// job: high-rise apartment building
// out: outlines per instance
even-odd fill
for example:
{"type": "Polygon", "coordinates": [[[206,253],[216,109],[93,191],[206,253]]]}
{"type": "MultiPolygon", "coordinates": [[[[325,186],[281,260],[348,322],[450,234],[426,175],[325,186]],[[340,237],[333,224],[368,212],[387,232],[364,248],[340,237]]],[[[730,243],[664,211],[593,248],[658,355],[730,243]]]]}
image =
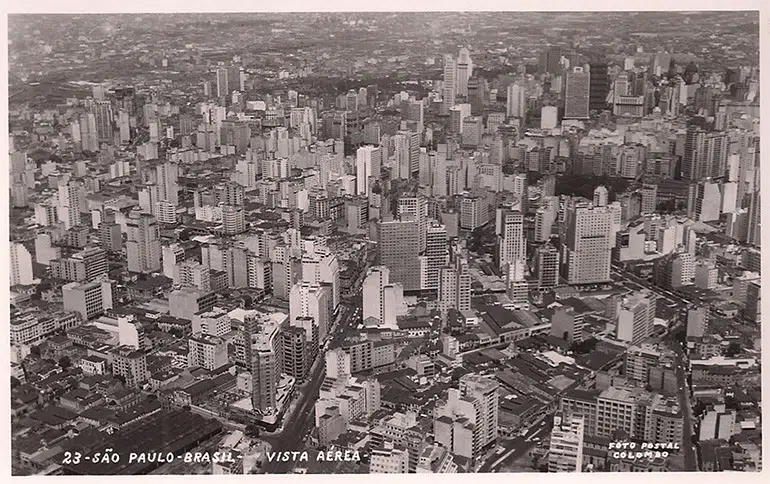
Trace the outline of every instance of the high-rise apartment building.
{"type": "Polygon", "coordinates": [[[108,273],[107,254],[103,249],[96,247],[90,247],[74,254],[70,258],[51,260],[49,270],[50,275],[54,278],[80,282],[85,281],[91,281],[108,273]]]}
{"type": "Polygon", "coordinates": [[[507,117],[524,118],[526,114],[527,106],[527,95],[525,86],[515,83],[508,85],[507,90],[506,113],[507,117]]]}
{"type": "Polygon", "coordinates": [[[178,167],[177,163],[167,162],[157,166],[156,171],[158,190],[158,201],[167,201],[175,205],[178,205],[178,193],[179,189],[178,184],[178,167]]]}
{"type": "Polygon", "coordinates": [[[30,253],[23,244],[13,241],[10,245],[10,260],[11,264],[10,271],[10,286],[21,285],[29,285],[33,283],[34,279],[33,274],[32,257],[30,253]]]}
{"type": "Polygon", "coordinates": [[[227,68],[222,66],[217,68],[216,73],[216,94],[218,98],[226,98],[229,92],[228,72],[227,68]]]}
{"type": "Polygon", "coordinates": [[[461,377],[458,389],[450,388],[447,402],[436,410],[434,417],[434,430],[435,440],[454,454],[473,460],[481,456],[481,449],[497,440],[499,403],[498,392],[499,383],[493,379],[475,374],[468,374],[461,377]]]}
{"type": "Polygon", "coordinates": [[[428,227],[428,199],[421,196],[403,196],[398,199],[397,208],[397,215],[403,220],[415,220],[419,228],[419,252],[422,253],[426,250],[426,235],[428,227]]]}
{"type": "MultiPolygon", "coordinates": [[[[313,318],[314,322],[318,327],[319,334],[319,338],[322,339],[328,334],[332,320],[332,314],[331,310],[332,300],[331,288],[327,286],[316,285],[308,282],[303,281],[293,285],[291,290],[289,299],[290,313],[290,319],[291,323],[295,323],[298,318],[313,318]]],[[[307,334],[307,341],[312,340],[312,334],[307,334]]]]}
{"type": "Polygon", "coordinates": [[[498,266],[502,274],[509,275],[511,280],[519,281],[524,280],[526,264],[526,241],[524,237],[524,218],[522,212],[501,208],[497,210],[496,219],[497,251],[498,266]]]}
{"type": "Polygon", "coordinates": [[[368,196],[370,192],[371,181],[379,180],[381,166],[382,162],[381,157],[381,151],[379,147],[371,146],[363,146],[356,151],[356,194],[361,195],[368,196]]]}
{"type": "Polygon", "coordinates": [[[470,274],[467,260],[461,257],[456,257],[453,266],[442,268],[440,274],[438,304],[441,311],[445,312],[449,309],[454,309],[458,311],[470,310],[471,306],[471,285],[472,279],[470,274]]]}
{"type": "Polygon", "coordinates": [[[172,274],[173,280],[175,285],[180,285],[186,287],[194,287],[204,293],[211,291],[211,283],[210,268],[206,265],[201,264],[193,260],[186,260],[175,265],[172,274]]]}
{"type": "Polygon", "coordinates": [[[397,328],[397,316],[405,314],[405,307],[403,301],[403,285],[396,282],[391,282],[391,272],[387,266],[376,266],[369,269],[363,284],[363,320],[365,325],[392,328],[397,328]]]}
{"type": "Polygon", "coordinates": [[[595,207],[587,202],[578,202],[572,207],[568,207],[567,231],[564,266],[566,270],[565,278],[569,284],[590,284],[610,281],[611,241],[611,214],[607,207],[595,207]]]}
{"type": "Polygon", "coordinates": [[[96,126],[96,136],[99,143],[111,143],[113,140],[113,115],[111,105],[109,101],[96,101],[92,107],[92,110],[96,126]]]}
{"type": "Polygon", "coordinates": [[[537,248],[535,258],[535,272],[538,282],[538,288],[543,289],[551,289],[557,286],[559,282],[559,270],[560,254],[557,248],[550,244],[546,244],[537,248]]]}
{"type": "Polygon", "coordinates": [[[581,67],[574,67],[572,71],[567,73],[566,79],[564,119],[589,119],[590,87],[590,73],[581,67]]]}
{"type": "Polygon", "coordinates": [[[708,322],[708,313],[709,315],[708,307],[704,306],[698,306],[688,310],[686,326],[686,335],[688,338],[693,337],[702,337],[707,334],[708,322]]]}
{"type": "Polygon", "coordinates": [[[410,121],[414,121],[417,125],[417,133],[422,136],[424,129],[424,106],[423,102],[418,100],[419,101],[409,101],[406,106],[406,114],[405,118],[410,121]]]}
{"type": "Polygon", "coordinates": [[[456,66],[457,79],[456,83],[458,95],[466,97],[468,96],[468,82],[472,74],[473,65],[468,48],[460,48],[456,66]]]}
{"type": "Polygon", "coordinates": [[[439,288],[440,276],[440,270],[449,263],[449,256],[447,231],[445,226],[437,222],[433,221],[427,228],[426,233],[426,247],[424,253],[420,258],[421,274],[421,290],[435,290],[439,288]]]}
{"type": "Polygon", "coordinates": [[[103,221],[98,224],[99,241],[99,245],[108,252],[113,253],[121,252],[123,245],[123,237],[119,223],[103,221]]]}
{"type": "Polygon", "coordinates": [[[448,114],[449,110],[455,103],[455,99],[457,95],[457,66],[455,60],[452,55],[448,54],[444,56],[443,82],[444,84],[442,95],[443,103],[442,101],[441,112],[444,114],[448,114]]]}
{"type": "Polygon", "coordinates": [[[126,245],[128,270],[132,272],[145,273],[159,271],[161,267],[161,246],[159,226],[156,219],[152,215],[132,210],[126,222],[127,232],[127,240],[126,245]]]}
{"type": "Polygon", "coordinates": [[[251,399],[253,410],[262,415],[273,415],[277,410],[277,390],[282,370],[282,351],[281,326],[272,315],[254,311],[244,315],[242,335],[244,343],[246,367],[250,370],[252,382],[252,395],[251,399]]]}
{"type": "Polygon", "coordinates": [[[593,205],[596,207],[604,207],[608,205],[608,198],[609,194],[607,188],[601,185],[594,190],[593,195],[593,205]]]}
{"type": "Polygon", "coordinates": [[[420,262],[419,258],[420,248],[420,228],[418,220],[401,219],[380,223],[380,257],[381,263],[390,269],[390,280],[401,283],[405,291],[420,290],[420,262]]]}
{"type": "Polygon", "coordinates": [[[573,417],[569,419],[564,419],[557,414],[554,418],[554,425],[552,429],[551,434],[548,462],[548,468],[549,472],[582,472],[583,445],[584,431],[584,419],[581,417],[573,417]]]}
{"type": "Polygon", "coordinates": [[[113,351],[112,365],[113,375],[123,377],[126,388],[140,388],[142,383],[146,382],[150,376],[147,366],[147,358],[146,354],[129,346],[120,346],[113,351]]]}
{"type": "Polygon", "coordinates": [[[621,303],[621,306],[618,312],[616,337],[620,340],[629,342],[635,344],[640,342],[653,334],[656,305],[656,295],[650,291],[644,290],[625,297],[621,303]]]}

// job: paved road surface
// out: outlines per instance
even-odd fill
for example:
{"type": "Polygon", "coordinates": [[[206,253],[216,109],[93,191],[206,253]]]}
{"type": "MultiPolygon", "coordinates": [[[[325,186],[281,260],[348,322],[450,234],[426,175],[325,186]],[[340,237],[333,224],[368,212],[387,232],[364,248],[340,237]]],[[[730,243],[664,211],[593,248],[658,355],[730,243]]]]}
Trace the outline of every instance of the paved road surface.
{"type": "Polygon", "coordinates": [[[552,424],[552,415],[546,415],[544,419],[545,425],[540,425],[540,420],[536,421],[529,429],[525,436],[517,436],[500,444],[505,449],[504,452],[493,454],[489,456],[477,472],[484,473],[497,472],[498,469],[507,462],[512,462],[519,458],[531,450],[538,442],[531,440],[536,437],[541,440],[548,435],[552,424]]]}
{"type": "Polygon", "coordinates": [[[683,389],[679,391],[678,395],[680,407],[683,413],[683,440],[682,444],[684,453],[685,471],[698,471],[699,469],[695,448],[692,442],[693,426],[692,406],[690,400],[690,393],[685,370],[687,364],[684,358],[683,351],[679,345],[675,343],[676,358],[675,362],[677,365],[676,374],[679,387],[683,389]]]}
{"type": "MultiPolygon", "coordinates": [[[[303,442],[309,430],[313,428],[315,423],[314,412],[314,405],[318,398],[320,387],[323,381],[325,372],[325,365],[323,360],[315,365],[307,382],[300,391],[297,403],[292,414],[284,417],[285,425],[280,435],[267,436],[263,439],[271,443],[273,452],[294,451],[301,451],[304,447],[303,442]]],[[[348,302],[343,302],[340,309],[341,314],[340,321],[329,342],[329,350],[340,347],[352,322],[356,305],[360,306],[360,296],[348,302]]],[[[279,474],[290,473],[295,466],[294,462],[273,461],[265,463],[264,472],[271,474],[279,474]]],[[[319,358],[323,358],[322,354],[319,358]]]]}
{"type": "MultiPolygon", "coordinates": [[[[689,388],[686,371],[687,365],[683,348],[671,338],[671,345],[676,353],[675,364],[677,365],[676,374],[679,388],[678,395],[679,405],[683,413],[683,440],[681,444],[683,447],[685,471],[698,471],[699,469],[695,448],[692,442],[692,437],[694,428],[689,388]]],[[[686,307],[692,302],[672,292],[654,285],[614,265],[613,272],[651,290],[668,301],[676,303],[681,308],[686,307]]]]}

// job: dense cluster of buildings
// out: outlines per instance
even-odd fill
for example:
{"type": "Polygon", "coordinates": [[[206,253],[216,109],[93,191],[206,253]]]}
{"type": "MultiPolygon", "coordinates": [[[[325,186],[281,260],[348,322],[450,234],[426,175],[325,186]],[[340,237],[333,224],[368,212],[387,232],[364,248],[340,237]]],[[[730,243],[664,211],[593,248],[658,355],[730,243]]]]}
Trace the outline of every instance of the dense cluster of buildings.
{"type": "MultiPolygon", "coordinates": [[[[14,470],[18,473],[98,473],[97,468],[61,464],[60,456],[86,441],[127,451],[170,439],[180,452],[221,437],[224,422],[250,435],[284,432],[273,451],[342,450],[365,456],[360,462],[303,463],[308,472],[433,473],[492,471],[511,455],[550,472],[761,469],[760,383],[761,257],[758,68],[744,65],[706,72],[670,53],[607,59],[552,45],[534,62],[495,76],[473,64],[489,52],[466,47],[445,56],[433,82],[383,87],[369,83],[321,94],[286,88],[256,89],[238,56],[212,63],[193,93],[116,81],[93,84],[91,92],[44,105],[12,105],[9,172],[11,205],[10,312],[14,470]],[[613,451],[623,442],[669,444],[665,455],[627,456],[613,451]],[[163,436],[153,430],[161,417],[171,419],[163,436]]],[[[249,453],[241,432],[225,438],[235,452],[249,453]]],[[[268,462],[261,453],[265,471],[289,471],[301,464],[268,462]]],[[[249,466],[213,464],[214,473],[246,473],[249,466]]],[[[146,473],[154,469],[128,466],[115,473],[146,473]]]]}

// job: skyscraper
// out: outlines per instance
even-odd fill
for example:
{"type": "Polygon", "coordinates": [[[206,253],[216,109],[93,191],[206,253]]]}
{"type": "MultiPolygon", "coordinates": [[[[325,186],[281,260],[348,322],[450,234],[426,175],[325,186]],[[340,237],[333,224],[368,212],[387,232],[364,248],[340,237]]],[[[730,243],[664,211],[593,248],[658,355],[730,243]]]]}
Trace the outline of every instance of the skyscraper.
{"type": "Polygon", "coordinates": [[[440,274],[441,269],[447,265],[449,261],[449,255],[447,233],[446,226],[434,221],[427,227],[426,234],[426,248],[422,257],[421,255],[421,289],[426,290],[434,290],[439,288],[440,274]]]}
{"type": "Polygon", "coordinates": [[[440,311],[444,312],[450,309],[454,309],[458,311],[471,310],[471,284],[472,280],[468,268],[468,264],[467,260],[461,257],[457,257],[452,266],[441,269],[440,274],[438,302],[440,311]]]}
{"type": "Polygon", "coordinates": [[[524,238],[524,218],[522,212],[501,208],[497,210],[496,225],[496,231],[498,243],[498,252],[497,256],[498,262],[498,267],[503,274],[509,275],[511,280],[520,281],[524,279],[526,263],[526,242],[524,238]]]}
{"type": "Polygon", "coordinates": [[[459,56],[457,60],[457,94],[466,97],[468,96],[468,81],[472,74],[472,63],[469,51],[467,48],[461,48],[459,52],[459,56]]]}
{"type": "Polygon", "coordinates": [[[218,67],[216,71],[217,93],[217,98],[225,98],[229,92],[228,73],[228,69],[224,67],[218,67]]]}
{"type": "Polygon", "coordinates": [[[150,214],[142,213],[135,210],[130,213],[126,223],[128,236],[126,244],[128,269],[130,272],[145,273],[159,271],[161,267],[161,245],[159,227],[156,219],[150,214]]]}
{"type": "Polygon", "coordinates": [[[178,205],[178,193],[179,189],[178,184],[178,167],[177,163],[168,162],[158,165],[156,169],[158,190],[158,201],[167,201],[175,205],[178,205]]]}
{"type": "Polygon", "coordinates": [[[86,197],[84,185],[81,181],[73,180],[58,186],[57,209],[58,219],[64,223],[65,230],[81,225],[81,213],[85,212],[86,204],[86,197]]]}
{"type": "Polygon", "coordinates": [[[419,221],[413,218],[410,220],[406,219],[389,221],[380,223],[380,253],[381,263],[390,269],[390,280],[401,283],[406,291],[420,290],[420,264],[419,257],[420,250],[419,221]]]}
{"type": "Polygon", "coordinates": [[[32,284],[34,279],[33,275],[32,256],[25,246],[20,243],[14,242],[10,244],[10,286],[21,285],[28,285],[32,284]]]}
{"type": "Polygon", "coordinates": [[[424,129],[424,106],[422,101],[416,100],[418,101],[409,101],[406,106],[406,119],[417,123],[417,133],[422,136],[424,129]]]}
{"type": "Polygon", "coordinates": [[[449,129],[452,134],[462,134],[464,129],[464,124],[465,119],[471,116],[471,108],[470,104],[459,104],[450,108],[449,112],[450,118],[449,129]]]}
{"type": "Polygon", "coordinates": [[[467,100],[471,107],[471,114],[475,116],[481,116],[485,105],[489,96],[489,86],[486,79],[479,77],[471,77],[468,81],[467,96],[467,100]]]}
{"type": "Polygon", "coordinates": [[[593,195],[593,205],[596,207],[604,207],[608,205],[608,192],[607,188],[601,185],[594,190],[593,195]]]}
{"type": "Polygon", "coordinates": [[[540,61],[540,67],[541,71],[553,74],[559,74],[562,70],[562,57],[566,56],[569,53],[563,47],[557,46],[553,46],[548,48],[545,52],[541,54],[540,61]]]}
{"type": "Polygon", "coordinates": [[[617,339],[635,344],[640,342],[652,335],[654,327],[654,322],[656,306],[656,295],[648,290],[644,290],[633,294],[623,299],[618,315],[617,324],[617,339]]]}
{"type": "Polygon", "coordinates": [[[385,266],[376,266],[369,269],[363,284],[363,320],[365,325],[396,329],[397,325],[397,316],[402,315],[405,309],[403,302],[403,286],[399,283],[390,282],[391,271],[385,266]]]}
{"type": "Polygon", "coordinates": [[[269,316],[254,312],[244,316],[242,335],[245,347],[246,366],[250,369],[252,380],[252,395],[251,399],[253,410],[262,415],[271,415],[276,411],[277,401],[277,388],[282,368],[280,326],[271,320],[269,316]]]}
{"type": "Polygon", "coordinates": [[[608,74],[608,65],[605,63],[590,63],[590,83],[589,106],[590,110],[595,110],[600,111],[608,108],[607,99],[610,89],[610,82],[608,74]]]}
{"type": "Polygon", "coordinates": [[[428,201],[425,197],[419,196],[403,196],[398,199],[397,211],[397,215],[404,220],[416,220],[419,232],[418,236],[419,242],[418,249],[420,254],[424,253],[426,246],[426,233],[428,225],[428,201]]]}
{"type": "Polygon", "coordinates": [[[99,143],[96,120],[96,117],[94,113],[82,113],[76,128],[73,132],[73,139],[76,141],[80,139],[82,151],[88,151],[95,152],[99,150],[99,143]]]}
{"type": "Polygon", "coordinates": [[[454,454],[473,461],[481,456],[482,449],[497,440],[498,432],[499,411],[498,382],[492,378],[471,373],[461,376],[459,383],[459,389],[450,388],[447,401],[443,406],[437,408],[434,417],[434,430],[435,440],[454,454]]]}
{"type": "Polygon", "coordinates": [[[684,150],[681,167],[681,173],[682,179],[694,181],[705,175],[703,169],[705,154],[705,132],[696,126],[691,124],[687,129],[685,137],[684,150]]]}
{"type": "Polygon", "coordinates": [[[564,119],[589,119],[590,83],[590,73],[586,71],[581,67],[575,67],[572,71],[567,73],[566,79],[564,119]]]}
{"type": "Polygon", "coordinates": [[[378,180],[379,178],[381,162],[381,150],[377,147],[368,145],[358,148],[356,155],[356,194],[368,196],[370,191],[371,179],[378,180]]]}
{"type": "Polygon", "coordinates": [[[508,85],[507,91],[506,114],[509,117],[525,118],[525,116],[527,105],[527,96],[525,87],[516,83],[508,85]]]}
{"type": "Polygon", "coordinates": [[[546,244],[537,248],[535,260],[535,271],[538,281],[538,288],[545,289],[549,289],[557,286],[559,281],[559,267],[560,255],[557,248],[550,244],[546,244]]]}
{"type": "MultiPolygon", "coordinates": [[[[332,312],[331,314],[332,296],[329,286],[322,286],[303,281],[293,285],[291,290],[289,299],[290,311],[290,321],[293,325],[299,318],[313,318],[315,324],[318,328],[318,335],[319,339],[323,339],[328,332],[331,324],[332,312]]],[[[307,334],[307,341],[313,340],[312,334],[307,334]]]]}
{"type": "Polygon", "coordinates": [[[447,114],[450,108],[454,105],[457,94],[457,66],[455,60],[451,55],[448,54],[444,56],[444,66],[443,77],[444,85],[442,95],[443,103],[442,101],[441,111],[443,114],[447,114]]]}
{"type": "Polygon", "coordinates": [[[97,138],[99,142],[111,143],[113,140],[113,118],[111,105],[109,101],[96,101],[92,108],[95,120],[97,138]]]}
{"type": "Polygon", "coordinates": [[[569,284],[588,284],[606,282],[610,280],[611,239],[611,214],[607,207],[595,207],[587,202],[577,202],[574,206],[567,209],[568,213],[565,221],[568,225],[567,231],[564,266],[566,272],[565,276],[569,284]]]}

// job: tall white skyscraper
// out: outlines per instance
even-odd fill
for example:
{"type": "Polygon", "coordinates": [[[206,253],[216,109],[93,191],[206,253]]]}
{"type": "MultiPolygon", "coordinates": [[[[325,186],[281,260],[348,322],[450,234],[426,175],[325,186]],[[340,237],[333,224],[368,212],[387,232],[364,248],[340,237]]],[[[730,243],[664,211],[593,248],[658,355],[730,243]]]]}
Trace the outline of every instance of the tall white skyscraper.
{"type": "Polygon", "coordinates": [[[606,187],[602,186],[598,186],[593,193],[593,203],[595,207],[604,207],[608,205],[608,191],[606,187]]]}
{"type": "Polygon", "coordinates": [[[302,280],[314,284],[328,284],[331,286],[332,298],[332,303],[335,310],[340,303],[340,274],[339,263],[336,254],[327,247],[314,240],[303,240],[303,253],[301,261],[302,267],[302,280]]]}
{"type": "Polygon", "coordinates": [[[13,241],[10,245],[10,286],[21,285],[28,285],[32,284],[34,280],[33,273],[32,258],[30,253],[24,245],[13,241]]]}
{"type": "Polygon", "coordinates": [[[426,234],[426,249],[423,256],[421,256],[421,288],[424,290],[434,290],[439,288],[440,273],[441,269],[449,263],[449,255],[447,233],[446,227],[435,221],[427,227],[426,234]]]}
{"type": "MultiPolygon", "coordinates": [[[[292,286],[290,293],[290,319],[291,323],[295,323],[298,318],[309,317],[313,318],[318,327],[319,339],[323,339],[326,335],[329,329],[331,323],[330,318],[330,303],[331,295],[328,288],[308,283],[303,281],[292,286]]],[[[306,339],[311,340],[313,335],[308,334],[306,339]]]]}
{"type": "Polygon", "coordinates": [[[219,67],[216,71],[217,91],[217,98],[226,97],[229,91],[228,86],[228,72],[227,68],[223,67],[219,67]]]}
{"type": "Polygon", "coordinates": [[[635,344],[640,342],[652,335],[654,327],[654,322],[656,307],[656,297],[654,293],[645,290],[633,294],[623,299],[618,313],[617,326],[617,339],[635,344]]]}
{"type": "Polygon", "coordinates": [[[356,153],[356,194],[368,196],[370,189],[370,178],[379,179],[379,174],[381,162],[381,155],[380,148],[371,145],[360,147],[356,153]]]}
{"type": "Polygon", "coordinates": [[[510,275],[509,279],[513,281],[520,281],[524,279],[526,263],[526,242],[524,236],[524,218],[521,212],[501,208],[497,210],[496,225],[496,230],[498,241],[498,266],[502,273],[510,275]]]}
{"type": "Polygon", "coordinates": [[[461,48],[459,52],[459,56],[457,60],[457,94],[466,97],[468,96],[468,81],[472,74],[472,63],[469,51],[467,48],[461,48]]]}
{"type": "Polygon", "coordinates": [[[158,193],[159,201],[167,201],[175,205],[178,205],[178,165],[175,163],[167,162],[157,166],[156,171],[157,177],[158,193]]]}
{"type": "Polygon", "coordinates": [[[507,91],[506,114],[509,117],[515,117],[522,118],[525,116],[527,105],[527,96],[525,86],[514,83],[508,86],[507,91]]]}
{"type": "Polygon", "coordinates": [[[444,69],[443,76],[444,86],[442,94],[443,103],[441,109],[442,113],[446,114],[450,108],[454,105],[457,92],[457,66],[455,60],[452,55],[444,55],[444,69]]]}
{"type": "Polygon", "coordinates": [[[472,279],[469,270],[467,260],[461,257],[457,257],[452,267],[441,268],[438,300],[439,308],[442,312],[452,309],[459,311],[467,310],[471,310],[471,285],[472,279]]]}
{"type": "Polygon", "coordinates": [[[566,216],[567,230],[565,257],[566,280],[570,284],[590,284],[610,281],[610,273],[612,225],[612,215],[607,207],[595,207],[588,201],[575,203],[573,207],[568,207],[566,216]]]}
{"type": "Polygon", "coordinates": [[[130,213],[126,225],[128,234],[126,244],[128,268],[130,272],[144,273],[160,271],[162,267],[161,258],[161,244],[159,227],[156,219],[151,215],[134,210],[130,213]]]}
{"type": "Polygon", "coordinates": [[[470,373],[461,377],[459,383],[459,389],[453,388],[448,389],[448,398],[445,405],[437,407],[434,417],[434,430],[435,440],[454,454],[472,460],[481,456],[481,450],[488,445],[496,441],[498,434],[499,409],[498,382],[492,378],[470,373]]]}
{"type": "Polygon", "coordinates": [[[81,213],[86,211],[86,196],[84,187],[81,181],[73,180],[58,186],[58,200],[57,209],[58,219],[64,223],[65,229],[69,229],[76,226],[81,225],[81,213]]]}
{"type": "Polygon", "coordinates": [[[396,317],[405,314],[405,307],[403,303],[403,287],[399,283],[390,283],[390,270],[384,266],[375,266],[370,269],[364,281],[363,290],[363,320],[365,325],[392,328],[397,328],[396,317]]]}

